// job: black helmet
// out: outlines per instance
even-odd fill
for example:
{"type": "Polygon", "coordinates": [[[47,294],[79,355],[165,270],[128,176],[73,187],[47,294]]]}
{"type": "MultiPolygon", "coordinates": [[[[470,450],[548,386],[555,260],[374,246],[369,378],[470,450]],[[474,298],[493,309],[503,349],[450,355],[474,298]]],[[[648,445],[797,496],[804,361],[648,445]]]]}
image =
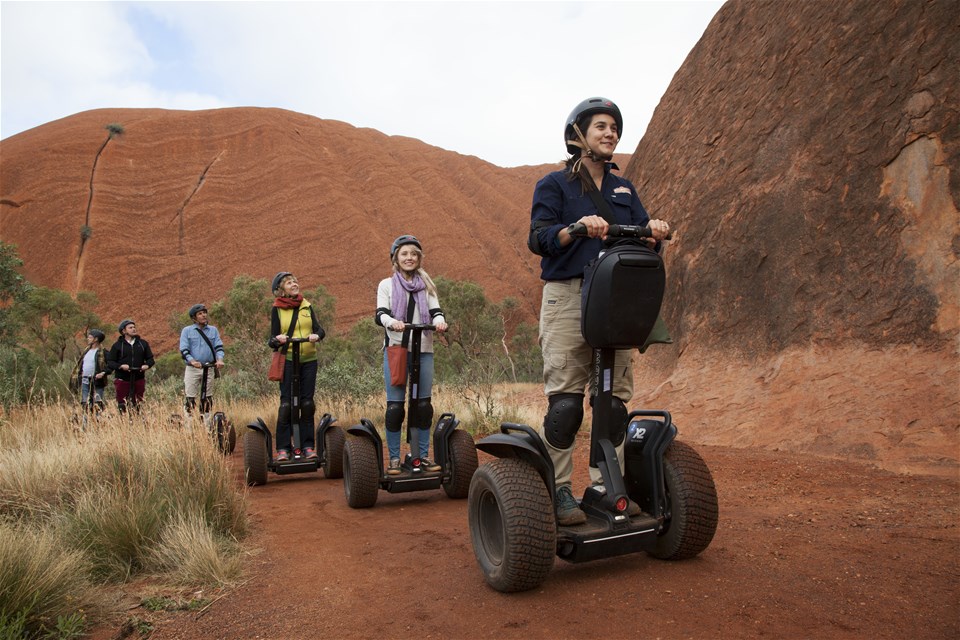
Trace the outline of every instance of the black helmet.
{"type": "Polygon", "coordinates": [[[202,304],[196,304],[191,307],[188,312],[191,319],[194,319],[197,314],[201,311],[207,311],[207,308],[202,304]]]}
{"type": "Polygon", "coordinates": [[[118,327],[118,331],[121,335],[124,331],[125,327],[131,324],[136,324],[132,319],[125,319],[119,323],[118,327]]]}
{"type": "Polygon", "coordinates": [[[279,295],[275,292],[277,292],[280,287],[283,280],[285,277],[294,275],[290,272],[278,272],[274,277],[271,286],[271,290],[275,295],[279,295]]]}
{"type": "Polygon", "coordinates": [[[393,260],[395,254],[402,245],[412,244],[422,251],[422,247],[418,239],[412,235],[401,235],[395,239],[391,246],[390,253],[390,259],[393,260]]]}
{"type": "Polygon", "coordinates": [[[105,334],[101,331],[97,329],[90,329],[87,333],[95,338],[98,342],[102,343],[106,338],[105,334]]]}
{"type": "Polygon", "coordinates": [[[575,154],[582,149],[578,146],[570,144],[570,140],[578,140],[573,126],[586,116],[591,116],[598,113],[605,113],[611,115],[616,123],[619,137],[623,136],[623,122],[621,113],[617,105],[610,100],[600,97],[593,97],[583,101],[575,107],[568,117],[564,129],[564,140],[568,153],[575,154]]]}

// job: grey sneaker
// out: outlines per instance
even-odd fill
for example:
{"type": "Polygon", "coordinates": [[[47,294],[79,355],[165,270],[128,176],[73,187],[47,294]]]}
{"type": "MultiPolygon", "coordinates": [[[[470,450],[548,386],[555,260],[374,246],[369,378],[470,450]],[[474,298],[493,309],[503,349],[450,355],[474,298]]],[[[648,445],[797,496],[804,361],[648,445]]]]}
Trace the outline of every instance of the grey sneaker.
{"type": "Polygon", "coordinates": [[[429,472],[433,472],[440,471],[442,467],[429,459],[428,457],[421,457],[420,460],[420,466],[422,470],[429,472]]]}
{"type": "Polygon", "coordinates": [[[563,526],[569,526],[582,524],[586,522],[587,518],[585,513],[580,509],[578,504],[574,498],[569,487],[563,486],[556,491],[556,511],[558,523],[563,526]]]}
{"type": "Polygon", "coordinates": [[[401,473],[400,462],[400,458],[392,458],[389,463],[389,466],[387,470],[387,475],[398,475],[401,473]]]}

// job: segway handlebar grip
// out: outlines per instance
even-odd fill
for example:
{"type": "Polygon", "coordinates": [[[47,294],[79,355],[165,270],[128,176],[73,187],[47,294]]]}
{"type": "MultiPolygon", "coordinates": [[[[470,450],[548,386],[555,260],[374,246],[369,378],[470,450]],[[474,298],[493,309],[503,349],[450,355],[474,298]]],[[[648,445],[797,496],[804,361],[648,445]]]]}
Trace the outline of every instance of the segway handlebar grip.
{"type": "MultiPolygon", "coordinates": [[[[652,236],[651,231],[649,227],[634,225],[624,225],[612,224],[608,226],[607,237],[628,237],[647,238],[652,236]]],[[[578,222],[570,225],[567,228],[568,233],[573,237],[587,237],[587,233],[586,226],[578,222]]],[[[669,240],[672,239],[672,230],[665,239],[669,240]]]]}

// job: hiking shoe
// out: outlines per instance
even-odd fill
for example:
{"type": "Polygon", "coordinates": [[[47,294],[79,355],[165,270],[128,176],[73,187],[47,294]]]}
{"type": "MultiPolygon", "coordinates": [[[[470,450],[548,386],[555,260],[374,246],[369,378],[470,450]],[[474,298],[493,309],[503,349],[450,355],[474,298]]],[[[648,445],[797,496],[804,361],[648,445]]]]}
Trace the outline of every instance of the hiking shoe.
{"type": "Polygon", "coordinates": [[[280,450],[277,452],[276,461],[279,462],[284,462],[289,461],[290,457],[289,453],[285,450],[280,450]]]}
{"type": "Polygon", "coordinates": [[[398,475],[401,473],[400,462],[400,458],[392,458],[389,463],[389,466],[387,470],[387,475],[398,475]]]}
{"type": "Polygon", "coordinates": [[[310,460],[317,459],[317,453],[313,447],[307,447],[304,449],[305,459],[310,460]]]}
{"type": "Polygon", "coordinates": [[[440,471],[442,467],[426,457],[422,457],[420,460],[420,468],[425,471],[432,472],[440,471]]]}
{"type": "Polygon", "coordinates": [[[577,525],[585,523],[587,519],[586,515],[580,508],[573,496],[570,487],[562,486],[556,492],[556,512],[559,526],[568,526],[577,525]]]}

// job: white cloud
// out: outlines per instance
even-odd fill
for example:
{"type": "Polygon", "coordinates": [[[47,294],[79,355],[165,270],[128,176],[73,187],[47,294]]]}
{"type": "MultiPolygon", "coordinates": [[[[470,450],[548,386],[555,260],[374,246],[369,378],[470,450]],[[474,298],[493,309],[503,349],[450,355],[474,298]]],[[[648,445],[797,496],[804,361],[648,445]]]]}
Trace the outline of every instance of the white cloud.
{"type": "Polygon", "coordinates": [[[279,2],[26,4],[2,2],[2,136],[84,109],[106,107],[210,108],[220,106],[279,107],[377,129],[391,135],[405,135],[506,166],[556,161],[563,155],[562,122],[571,108],[586,96],[603,95],[617,101],[625,115],[625,135],[619,150],[632,152],[668,83],[721,2],[540,2],[279,2]],[[37,42],[45,31],[60,34],[37,42]],[[24,50],[34,58],[22,63],[24,50]],[[55,105],[43,105],[55,93],[55,105]]]}

